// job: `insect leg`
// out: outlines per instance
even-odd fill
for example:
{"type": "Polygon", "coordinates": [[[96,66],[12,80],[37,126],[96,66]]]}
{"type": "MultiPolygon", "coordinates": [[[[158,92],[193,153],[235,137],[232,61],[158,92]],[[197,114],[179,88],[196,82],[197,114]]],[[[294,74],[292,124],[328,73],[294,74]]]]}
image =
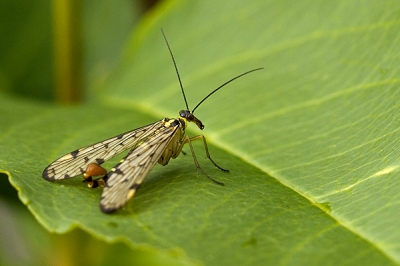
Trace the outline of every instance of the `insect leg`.
{"type": "Polygon", "coordinates": [[[104,187],[105,185],[105,181],[103,177],[102,178],[98,178],[93,180],[88,181],[86,180],[82,181],[88,183],[88,187],[91,188],[104,187]]]}
{"type": "Polygon", "coordinates": [[[206,139],[203,135],[200,135],[190,138],[190,141],[192,141],[202,138],[203,140],[204,145],[206,153],[207,158],[214,164],[214,166],[221,170],[225,172],[229,172],[229,170],[227,169],[225,169],[216,164],[212,158],[210,156],[207,144],[206,139]]]}
{"type": "MultiPolygon", "coordinates": [[[[192,155],[196,166],[205,176],[215,183],[219,185],[223,185],[225,184],[212,178],[205,172],[203,170],[200,166],[197,160],[191,141],[203,137],[204,140],[204,136],[200,135],[192,138],[190,138],[186,135],[184,140],[179,148],[179,150],[181,150],[184,144],[187,143],[189,144],[192,155]]],[[[216,164],[211,158],[209,154],[207,146],[205,144],[206,150],[207,158],[209,158],[214,165],[218,168],[224,171],[229,171],[224,169],[223,169],[217,165],[216,164]]]]}
{"type": "Polygon", "coordinates": [[[100,187],[98,186],[104,187],[105,183],[104,176],[105,178],[107,175],[107,171],[97,163],[91,163],[89,164],[88,164],[86,169],[83,175],[84,179],[83,182],[84,182],[88,183],[88,187],[93,188],[100,187]],[[103,175],[104,177],[93,180],[92,177],[95,176],[100,176],[98,175],[103,175]]]}

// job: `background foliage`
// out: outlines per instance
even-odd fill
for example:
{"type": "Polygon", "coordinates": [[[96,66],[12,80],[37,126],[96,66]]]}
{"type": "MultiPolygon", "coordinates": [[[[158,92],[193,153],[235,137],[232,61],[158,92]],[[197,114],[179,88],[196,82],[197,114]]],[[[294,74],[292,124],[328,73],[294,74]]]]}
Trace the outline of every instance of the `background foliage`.
{"type": "MultiPolygon", "coordinates": [[[[63,233],[79,228],[64,236],[48,235],[13,200],[3,177],[2,208],[1,262],[44,262],[50,264],[56,258],[71,264],[85,263],[85,255],[95,253],[96,265],[115,260],[124,263],[204,264],[208,265],[277,263],[284,264],[361,264],[377,265],[400,264],[399,194],[399,73],[397,44],[399,40],[399,9],[394,1],[340,1],[330,2],[256,1],[221,1],[168,1],[160,3],[141,18],[133,31],[128,32],[135,19],[127,10],[138,10],[139,6],[128,2],[118,8],[105,1],[97,10],[89,0],[82,6],[85,51],[84,80],[87,101],[77,106],[57,106],[46,103],[53,85],[50,25],[50,7],[44,3],[29,7],[17,2],[9,2],[6,10],[13,10],[26,20],[5,19],[0,33],[8,38],[2,44],[0,96],[1,148],[0,167],[17,190],[20,199],[44,228],[51,232],[63,233]],[[229,174],[218,172],[203,156],[201,142],[195,147],[202,166],[206,172],[225,183],[225,187],[216,186],[195,171],[191,156],[181,156],[166,167],[156,166],[133,200],[122,210],[113,215],[102,214],[97,207],[101,191],[87,189],[79,179],[53,183],[39,177],[44,167],[58,157],[77,148],[166,117],[175,117],[184,106],[172,64],[160,31],[161,26],[166,33],[176,58],[191,108],[214,88],[230,78],[249,69],[262,66],[264,70],[239,79],[210,98],[195,112],[206,126],[204,132],[209,142],[212,155],[218,163],[231,170],[229,174]],[[92,238],[83,231],[98,239],[119,244],[108,245],[92,238]],[[29,243],[34,234],[41,247],[29,243]],[[37,11],[26,18],[24,8],[37,11]]],[[[193,135],[200,132],[191,127],[187,134],[193,135]]]]}

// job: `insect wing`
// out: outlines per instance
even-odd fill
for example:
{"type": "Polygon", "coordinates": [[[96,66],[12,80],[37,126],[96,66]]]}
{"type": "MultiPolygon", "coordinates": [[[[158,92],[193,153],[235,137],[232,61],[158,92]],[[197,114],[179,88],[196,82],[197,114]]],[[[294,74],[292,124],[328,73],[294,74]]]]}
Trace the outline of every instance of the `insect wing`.
{"type": "Polygon", "coordinates": [[[45,168],[42,174],[42,177],[48,180],[57,180],[66,179],[80,175],[84,173],[88,164],[93,163],[101,164],[106,161],[124,151],[128,149],[133,148],[154,133],[154,131],[163,125],[162,120],[155,123],[130,131],[121,134],[112,138],[76,150],[61,157],[45,168]]]}
{"type": "Polygon", "coordinates": [[[103,190],[100,205],[102,211],[108,213],[112,212],[123,206],[128,200],[132,198],[134,194],[156,163],[164,151],[169,148],[169,145],[179,131],[179,125],[160,128],[155,135],[148,139],[135,149],[130,152],[127,156],[108,173],[106,184],[103,190]]]}

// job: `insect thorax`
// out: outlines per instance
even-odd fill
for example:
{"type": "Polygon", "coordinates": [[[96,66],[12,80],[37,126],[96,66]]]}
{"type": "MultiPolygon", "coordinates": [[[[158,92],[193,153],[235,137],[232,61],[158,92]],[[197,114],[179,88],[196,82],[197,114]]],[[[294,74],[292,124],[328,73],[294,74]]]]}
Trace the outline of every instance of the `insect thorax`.
{"type": "Polygon", "coordinates": [[[166,127],[171,127],[180,126],[184,132],[185,128],[186,130],[187,124],[187,120],[184,118],[183,118],[179,117],[181,118],[172,119],[168,118],[164,118],[163,120],[165,128],[166,127]]]}

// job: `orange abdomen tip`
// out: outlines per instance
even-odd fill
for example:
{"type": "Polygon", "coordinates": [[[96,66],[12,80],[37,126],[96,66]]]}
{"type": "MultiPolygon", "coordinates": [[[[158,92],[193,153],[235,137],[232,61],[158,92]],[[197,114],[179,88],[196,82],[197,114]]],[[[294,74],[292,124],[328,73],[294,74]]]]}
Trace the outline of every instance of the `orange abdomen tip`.
{"type": "Polygon", "coordinates": [[[107,173],[106,169],[105,169],[98,164],[96,163],[89,163],[84,174],[84,178],[86,179],[91,177],[94,176],[106,175],[107,173]]]}

